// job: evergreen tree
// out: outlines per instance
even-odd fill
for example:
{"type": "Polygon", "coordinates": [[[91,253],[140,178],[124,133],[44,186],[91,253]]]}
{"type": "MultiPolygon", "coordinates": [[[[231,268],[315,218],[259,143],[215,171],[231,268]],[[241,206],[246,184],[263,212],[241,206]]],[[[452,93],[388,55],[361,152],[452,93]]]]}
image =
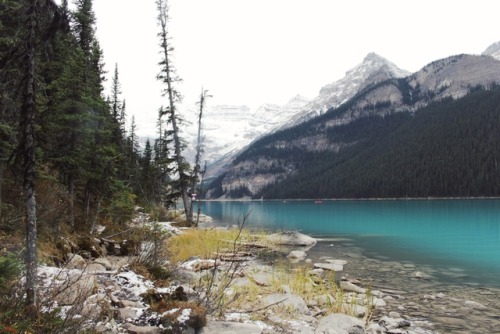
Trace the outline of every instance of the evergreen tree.
{"type": "Polygon", "coordinates": [[[23,103],[21,112],[22,147],[24,159],[24,176],[23,189],[25,198],[26,220],[26,258],[25,262],[26,270],[26,301],[29,306],[35,308],[37,304],[36,292],[37,286],[37,260],[36,241],[37,237],[36,214],[35,183],[35,124],[36,102],[36,57],[35,57],[37,37],[37,14],[38,0],[32,0],[27,11],[27,28],[25,64],[23,99],[23,103]]]}
{"type": "Polygon", "coordinates": [[[121,93],[122,93],[120,84],[119,79],[118,65],[116,63],[113,77],[112,81],[111,92],[111,102],[110,100],[111,106],[112,116],[115,121],[120,124],[122,120],[123,116],[122,112],[123,106],[120,97],[121,93]]]}
{"type": "Polygon", "coordinates": [[[17,92],[20,85],[19,80],[22,76],[21,72],[23,67],[21,60],[22,58],[21,37],[18,32],[24,29],[25,21],[25,17],[22,11],[23,3],[12,0],[2,2],[3,7],[0,11],[0,217],[4,217],[4,206],[3,187],[5,180],[8,165],[13,163],[15,150],[18,144],[18,129],[21,101],[17,92]]]}
{"type": "Polygon", "coordinates": [[[192,212],[190,215],[191,199],[188,193],[189,187],[191,184],[191,176],[189,170],[189,165],[185,160],[182,154],[183,147],[180,136],[179,121],[176,104],[180,98],[180,94],[173,88],[173,83],[179,80],[174,77],[174,69],[171,62],[171,54],[173,49],[169,40],[169,36],[167,26],[168,18],[168,6],[166,0],[157,0],[158,20],[161,29],[159,34],[160,38],[161,51],[163,58],[161,62],[161,72],[158,77],[166,86],[165,94],[168,98],[169,106],[160,114],[160,118],[166,115],[168,119],[167,122],[172,126],[172,135],[174,147],[174,154],[173,158],[176,164],[176,172],[178,177],[176,184],[183,202],[186,219],[192,224],[192,212]]]}

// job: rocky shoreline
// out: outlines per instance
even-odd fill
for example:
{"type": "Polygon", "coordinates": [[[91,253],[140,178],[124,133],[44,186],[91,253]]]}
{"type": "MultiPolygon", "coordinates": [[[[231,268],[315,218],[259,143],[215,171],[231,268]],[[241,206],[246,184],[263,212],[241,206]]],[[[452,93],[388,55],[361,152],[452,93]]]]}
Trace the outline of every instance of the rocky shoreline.
{"type": "MultiPolygon", "coordinates": [[[[496,312],[500,307],[500,291],[475,287],[443,286],[434,281],[432,268],[418,268],[413,264],[367,259],[356,248],[331,246],[336,250],[313,258],[308,258],[308,252],[316,243],[315,239],[293,232],[268,236],[283,257],[291,263],[297,263],[310,268],[300,282],[308,293],[301,295],[294,293],[294,276],[302,275],[300,271],[281,272],[280,283],[276,288],[277,271],[275,259],[258,257],[256,252],[244,252],[233,258],[208,260],[194,258],[177,266],[170,287],[160,287],[131,270],[129,265],[134,258],[113,255],[89,260],[75,254],[68,254],[69,260],[64,269],[42,267],[39,274],[42,288],[47,294],[54,289],[57,282],[70,282],[62,294],[58,294],[49,308],[59,308],[69,316],[76,315],[83,319],[82,328],[90,328],[99,333],[192,333],[215,334],[233,333],[246,334],[290,333],[319,334],[333,333],[340,334],[365,334],[500,333],[500,319],[496,312]],[[214,286],[222,284],[230,274],[231,280],[223,289],[223,297],[227,300],[240,298],[241,302],[227,305],[217,316],[209,315],[205,324],[196,321],[200,316],[193,307],[178,308],[160,313],[152,311],[152,302],[166,298],[186,301],[198,299],[203,293],[195,283],[212,278],[214,286]],[[328,277],[336,277],[334,287],[328,277]],[[165,317],[169,319],[168,326],[164,322],[165,317]],[[315,289],[324,285],[324,289],[315,289]]],[[[183,233],[168,223],[161,223],[162,227],[174,233],[183,233]]],[[[215,303],[217,299],[203,299],[215,303]]]]}
{"type": "Polygon", "coordinates": [[[349,262],[344,274],[360,278],[364,284],[383,291],[392,291],[392,296],[385,299],[388,305],[381,309],[381,314],[389,312],[399,312],[405,319],[417,322],[425,321],[432,325],[432,330],[436,333],[500,333],[500,318],[498,314],[500,307],[500,291],[499,287],[485,286],[476,282],[461,269],[452,267],[440,268],[403,261],[399,262],[388,259],[382,256],[366,256],[361,249],[352,245],[349,240],[338,239],[332,243],[332,240],[321,242],[315,249],[314,256],[320,258],[326,254],[344,258],[349,262]]]}

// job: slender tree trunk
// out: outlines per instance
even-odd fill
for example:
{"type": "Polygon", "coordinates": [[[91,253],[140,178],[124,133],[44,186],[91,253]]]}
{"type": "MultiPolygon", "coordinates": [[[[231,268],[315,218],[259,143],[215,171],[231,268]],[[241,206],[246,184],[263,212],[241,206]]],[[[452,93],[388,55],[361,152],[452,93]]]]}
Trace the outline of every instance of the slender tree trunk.
{"type": "Polygon", "coordinates": [[[74,176],[70,174],[68,184],[69,182],[69,213],[70,225],[73,229],[75,226],[75,216],[74,197],[74,191],[75,187],[74,176]]]}
{"type": "Polygon", "coordinates": [[[201,195],[203,191],[204,179],[205,174],[207,166],[206,165],[206,161],[204,167],[200,172],[201,177],[200,178],[199,195],[200,195],[197,200],[197,213],[195,226],[198,227],[201,213],[201,195]]]}
{"type": "Polygon", "coordinates": [[[93,218],[90,230],[90,234],[94,234],[95,230],[95,228],[97,221],[100,208],[100,197],[97,201],[95,214],[93,218]]]}
{"type": "MultiPolygon", "coordinates": [[[[202,122],[203,114],[206,98],[209,97],[206,93],[208,93],[202,89],[200,96],[199,106],[198,123],[197,139],[196,150],[195,161],[192,178],[192,184],[191,189],[195,190],[201,171],[200,163],[202,151],[202,141],[203,143],[202,134],[202,122]]],[[[193,222],[193,204],[194,198],[193,196],[191,203],[189,212],[189,216],[188,220],[193,222]]],[[[198,226],[199,220],[199,213],[196,221],[195,226],[198,226]]]]}
{"type": "Polygon", "coordinates": [[[0,217],[2,217],[3,195],[2,197],[3,191],[3,185],[4,177],[5,165],[2,163],[0,163],[0,217]]]}
{"type": "Polygon", "coordinates": [[[25,68],[26,72],[24,96],[23,95],[22,118],[23,150],[24,160],[24,178],[23,187],[25,199],[26,219],[26,256],[25,260],[26,272],[26,281],[27,305],[31,307],[36,307],[37,303],[36,293],[37,289],[37,267],[36,240],[37,236],[36,215],[35,184],[35,119],[36,103],[35,84],[35,51],[37,19],[36,11],[37,9],[37,0],[32,0],[28,13],[28,35],[26,43],[26,59],[25,68]]]}
{"type": "Polygon", "coordinates": [[[170,49],[168,39],[167,27],[168,11],[166,1],[158,0],[157,3],[159,13],[158,18],[161,28],[161,43],[164,56],[165,75],[165,79],[167,86],[167,90],[169,101],[171,120],[173,132],[175,157],[180,180],[180,187],[186,218],[190,224],[192,221],[191,199],[188,193],[188,186],[186,178],[188,178],[186,165],[181,154],[181,144],[176,116],[175,100],[174,91],[172,87],[171,66],[169,58],[169,53],[170,49]]]}
{"type": "Polygon", "coordinates": [[[84,221],[85,219],[85,223],[88,223],[90,218],[90,199],[91,201],[90,187],[89,182],[87,182],[87,184],[85,192],[85,198],[84,202],[85,212],[85,216],[84,221]]]}

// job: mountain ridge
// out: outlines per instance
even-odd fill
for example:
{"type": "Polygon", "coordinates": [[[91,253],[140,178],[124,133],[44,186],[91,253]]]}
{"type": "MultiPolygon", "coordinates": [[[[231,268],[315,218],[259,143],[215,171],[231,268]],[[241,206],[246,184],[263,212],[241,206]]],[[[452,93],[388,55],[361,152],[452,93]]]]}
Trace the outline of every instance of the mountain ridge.
{"type": "MultiPolygon", "coordinates": [[[[292,98],[283,106],[268,103],[262,105],[252,112],[248,106],[231,106],[225,105],[212,107],[205,113],[205,150],[208,163],[207,177],[213,177],[222,173],[235,156],[254,141],[264,135],[296,125],[322,114],[327,110],[333,107],[337,107],[348,100],[361,89],[389,78],[398,78],[411,73],[401,69],[391,62],[375,53],[371,52],[364,57],[363,61],[346,72],[343,78],[323,86],[315,99],[310,100],[298,94],[292,98]],[[241,113],[239,118],[233,117],[241,113]],[[233,112],[226,112],[229,108],[233,112]]],[[[196,137],[194,127],[188,133],[188,141],[193,144],[196,137]]],[[[188,152],[188,156],[194,156],[194,152],[188,152]]]]}
{"type": "Polygon", "coordinates": [[[266,138],[256,141],[261,145],[260,153],[256,152],[258,144],[249,147],[235,159],[229,171],[219,179],[218,191],[212,190],[213,194],[217,193],[222,196],[245,195],[254,195],[270,184],[283,180],[301,168],[292,157],[285,155],[286,151],[308,154],[321,151],[335,153],[355,145],[355,141],[351,142],[331,141],[330,135],[335,129],[364,117],[375,116],[385,117],[396,112],[406,112],[413,113],[433,102],[448,98],[457,99],[475,90],[477,86],[488,88],[500,83],[500,62],[491,56],[459,55],[436,60],[425,66],[419,71],[404,78],[392,78],[366,87],[336,109],[332,108],[327,112],[302,124],[308,125],[299,129],[297,126],[289,131],[284,130],[270,142],[266,138]],[[277,158],[267,153],[279,149],[284,158],[277,158]]]}
{"type": "Polygon", "coordinates": [[[348,70],[343,78],[323,86],[320,90],[318,96],[305,106],[303,112],[294,116],[287,125],[282,127],[291,126],[295,125],[322,114],[329,109],[338,107],[350,99],[358,92],[368,86],[390,78],[398,78],[406,76],[411,73],[401,69],[393,63],[373,52],[370,52],[361,63],[348,70]]]}

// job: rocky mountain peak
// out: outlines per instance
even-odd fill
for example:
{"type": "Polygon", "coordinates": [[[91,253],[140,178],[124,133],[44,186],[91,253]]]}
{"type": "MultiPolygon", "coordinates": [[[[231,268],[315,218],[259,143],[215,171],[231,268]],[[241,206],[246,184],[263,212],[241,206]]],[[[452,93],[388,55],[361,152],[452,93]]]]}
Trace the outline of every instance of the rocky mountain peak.
{"type": "Polygon", "coordinates": [[[368,86],[381,81],[392,78],[399,78],[409,76],[410,72],[401,69],[391,62],[374,52],[370,52],[365,57],[362,62],[353,68],[347,71],[345,77],[339,80],[324,86],[320,89],[319,95],[306,106],[302,112],[289,122],[292,125],[300,123],[323,113],[329,109],[338,107],[350,99],[358,92],[368,86]]]}
{"type": "Polygon", "coordinates": [[[488,55],[498,60],[500,60],[500,41],[498,41],[489,46],[482,54],[483,55],[488,55]]]}

